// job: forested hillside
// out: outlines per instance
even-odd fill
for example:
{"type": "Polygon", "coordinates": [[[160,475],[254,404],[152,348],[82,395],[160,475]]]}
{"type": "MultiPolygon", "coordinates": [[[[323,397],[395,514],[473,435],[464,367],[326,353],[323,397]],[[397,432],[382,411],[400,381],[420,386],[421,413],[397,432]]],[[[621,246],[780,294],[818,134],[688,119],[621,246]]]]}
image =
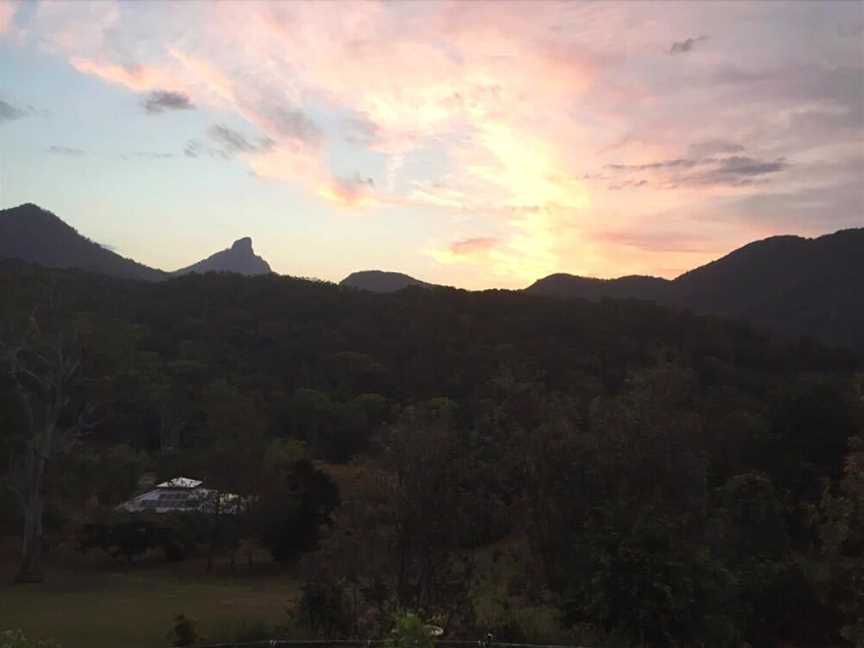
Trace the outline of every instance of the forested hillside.
{"type": "MultiPolygon", "coordinates": [[[[47,478],[48,535],[70,534],[85,510],[106,509],[130,495],[142,470],[153,470],[161,479],[187,473],[258,498],[262,505],[236,534],[254,535],[282,562],[297,562],[306,581],[300,607],[306,623],[322,636],[372,636],[393,607],[422,609],[448,627],[448,635],[489,630],[502,640],[533,639],[631,645],[822,645],[861,641],[864,530],[864,386],[855,355],[805,340],[775,340],[747,325],[667,309],[647,302],[563,300],[514,292],[416,288],[383,295],[279,276],[192,275],[151,284],[6,262],[0,265],[0,319],[4,364],[0,448],[14,458],[22,452],[22,393],[32,408],[44,405],[20,368],[22,357],[38,376],[50,364],[12,351],[61,347],[81,361],[57,427],[71,428],[85,417],[92,422],[79,442],[57,450],[47,478]],[[338,501],[321,470],[324,465],[339,485],[338,501]]],[[[20,520],[5,514],[6,530],[19,528],[20,520]]]]}
{"type": "Polygon", "coordinates": [[[119,277],[150,280],[164,279],[164,273],[126,258],[86,238],[55,215],[33,204],[28,203],[13,208],[0,210],[0,259],[18,259],[52,267],[81,269],[119,277]]]}
{"type": "Polygon", "coordinates": [[[860,284],[864,271],[864,228],[842,230],[812,239],[795,236],[777,236],[750,243],[716,260],[687,272],[672,280],[638,276],[606,280],[561,274],[551,275],[539,280],[527,288],[526,292],[568,298],[639,298],[675,307],[745,320],[771,331],[793,337],[807,335],[828,343],[864,351],[864,301],[860,284]]]}
{"type": "Polygon", "coordinates": [[[354,272],[340,282],[342,286],[384,293],[394,292],[410,286],[431,286],[429,284],[402,273],[371,270],[354,272]]]}

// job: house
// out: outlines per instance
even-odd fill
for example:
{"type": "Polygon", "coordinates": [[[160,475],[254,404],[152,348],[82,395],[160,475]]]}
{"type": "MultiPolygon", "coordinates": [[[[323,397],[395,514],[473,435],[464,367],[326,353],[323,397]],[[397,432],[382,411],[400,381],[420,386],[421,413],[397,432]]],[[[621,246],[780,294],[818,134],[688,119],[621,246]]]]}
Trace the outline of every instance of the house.
{"type": "Polygon", "coordinates": [[[185,477],[177,477],[156,485],[153,489],[145,492],[117,506],[115,510],[133,513],[211,513],[236,515],[241,512],[244,502],[239,495],[206,488],[201,480],[185,477]]]}

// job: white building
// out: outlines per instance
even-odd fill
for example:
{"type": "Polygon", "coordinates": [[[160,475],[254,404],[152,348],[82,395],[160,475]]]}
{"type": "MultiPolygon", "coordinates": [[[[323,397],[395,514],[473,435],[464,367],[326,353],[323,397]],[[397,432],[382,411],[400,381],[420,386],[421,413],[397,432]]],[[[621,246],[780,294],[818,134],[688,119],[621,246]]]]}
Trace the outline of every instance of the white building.
{"type": "Polygon", "coordinates": [[[133,513],[178,513],[187,512],[237,514],[242,511],[243,499],[238,495],[205,488],[202,481],[186,477],[177,477],[159,484],[154,488],[137,496],[118,506],[117,510],[133,513]]]}

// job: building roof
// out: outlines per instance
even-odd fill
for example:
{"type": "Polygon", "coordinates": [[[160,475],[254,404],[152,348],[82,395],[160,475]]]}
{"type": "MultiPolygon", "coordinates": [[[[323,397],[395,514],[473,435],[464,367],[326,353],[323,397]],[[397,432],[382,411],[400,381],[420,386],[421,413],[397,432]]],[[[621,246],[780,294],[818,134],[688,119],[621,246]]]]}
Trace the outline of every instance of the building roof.
{"type": "Polygon", "coordinates": [[[140,512],[166,513],[179,512],[197,512],[235,514],[240,513],[246,501],[236,494],[201,487],[202,481],[184,477],[178,477],[159,484],[153,489],[143,493],[117,506],[117,510],[133,513],[140,512]]]}
{"type": "Polygon", "coordinates": [[[156,486],[156,488],[191,489],[197,488],[201,486],[203,482],[201,481],[186,477],[177,477],[161,483],[156,486]]]}

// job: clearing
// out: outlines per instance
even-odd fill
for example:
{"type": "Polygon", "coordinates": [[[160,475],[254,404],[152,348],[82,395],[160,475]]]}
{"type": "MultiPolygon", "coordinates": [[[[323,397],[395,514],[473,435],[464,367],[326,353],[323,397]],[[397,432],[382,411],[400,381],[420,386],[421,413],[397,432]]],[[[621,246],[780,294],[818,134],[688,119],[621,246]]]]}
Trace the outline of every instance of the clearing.
{"type": "Polygon", "coordinates": [[[127,567],[124,563],[93,555],[93,559],[63,560],[61,565],[48,566],[46,583],[30,585],[8,585],[14,572],[10,564],[0,564],[0,629],[20,628],[33,637],[56,639],[65,648],[156,648],[168,646],[173,616],[180,612],[197,620],[197,628],[207,639],[221,640],[241,623],[260,622],[283,624],[289,621],[287,610],[295,606],[298,596],[297,580],[289,575],[280,575],[270,562],[251,572],[241,565],[235,578],[224,565],[218,565],[215,573],[207,574],[201,559],[169,564],[155,557],[139,565],[127,567]]]}

